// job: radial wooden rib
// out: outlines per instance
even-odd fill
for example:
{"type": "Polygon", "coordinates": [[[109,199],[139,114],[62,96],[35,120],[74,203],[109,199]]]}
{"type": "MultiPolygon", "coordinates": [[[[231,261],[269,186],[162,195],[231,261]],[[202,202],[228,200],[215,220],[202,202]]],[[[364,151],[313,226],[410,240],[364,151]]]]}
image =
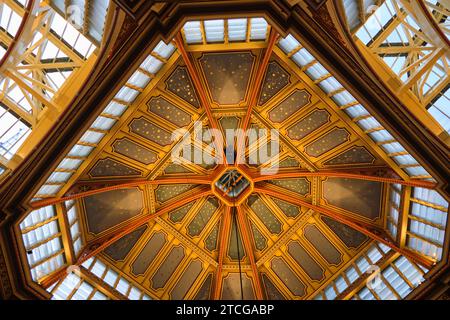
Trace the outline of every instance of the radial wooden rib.
{"type": "Polygon", "coordinates": [[[223,260],[227,249],[228,237],[230,233],[231,223],[231,207],[226,206],[223,214],[218,245],[219,245],[218,258],[218,266],[216,271],[215,280],[214,290],[213,295],[213,299],[216,300],[220,299],[221,294],[222,282],[223,260]]]}
{"type": "MultiPolygon", "coordinates": [[[[156,213],[143,216],[135,220],[130,222],[115,230],[108,232],[89,242],[84,248],[75,264],[79,266],[87,260],[99,253],[123,237],[131,233],[140,227],[153,219],[200,198],[212,195],[212,191],[208,189],[182,199],[183,200],[173,201],[159,209],[156,213]]],[[[43,279],[40,283],[44,288],[48,288],[54,283],[67,275],[68,266],[43,279]]]]}
{"type": "Polygon", "coordinates": [[[407,186],[420,187],[431,189],[436,188],[436,183],[428,181],[420,180],[409,180],[407,181],[399,179],[376,176],[367,175],[350,173],[350,172],[329,171],[309,172],[300,172],[289,172],[279,173],[271,175],[252,175],[253,182],[257,182],[278,179],[294,178],[309,177],[337,177],[371,181],[387,183],[394,184],[399,184],[407,186]]]}
{"type": "MultiPolygon", "coordinates": [[[[58,198],[50,198],[42,200],[36,201],[30,203],[30,207],[35,210],[43,207],[60,203],[65,201],[78,199],[93,195],[102,193],[114,190],[131,188],[140,186],[151,185],[176,184],[204,184],[211,185],[213,177],[209,177],[191,178],[165,178],[154,180],[148,180],[144,181],[142,180],[124,183],[100,188],[95,189],[70,195],[58,198]]],[[[109,183],[105,181],[104,183],[109,183]]]]}
{"type": "Polygon", "coordinates": [[[256,292],[256,297],[259,301],[263,299],[263,292],[261,282],[258,271],[254,254],[254,246],[252,243],[252,239],[249,223],[244,211],[241,206],[237,206],[237,215],[244,244],[245,250],[248,255],[250,261],[252,272],[254,276],[254,281],[256,292]]]}
{"type": "MultiPolygon", "coordinates": [[[[212,110],[208,100],[206,91],[200,79],[200,77],[187,51],[186,50],[181,32],[179,32],[175,37],[175,43],[180,53],[187,68],[190,77],[197,92],[200,99],[200,102],[206,113],[209,122],[212,129],[219,130],[219,127],[217,121],[212,112],[212,110]]],[[[216,147],[216,151],[222,155],[223,164],[227,164],[226,156],[223,151],[223,141],[222,144],[214,138],[214,143],[216,147]]]]}
{"type": "MultiPolygon", "coordinates": [[[[263,58],[259,67],[256,74],[253,89],[250,94],[249,102],[245,117],[242,126],[242,131],[245,132],[250,124],[253,108],[257,103],[257,99],[263,85],[264,75],[267,69],[270,58],[272,54],[273,49],[279,36],[277,32],[272,28],[269,35],[268,44],[265,50],[263,58]]],[[[245,145],[245,136],[238,135],[237,150],[236,148],[237,156],[236,158],[238,162],[242,154],[242,150],[245,145]]]]}
{"type": "Polygon", "coordinates": [[[327,216],[356,230],[364,234],[372,239],[384,244],[409,259],[429,269],[436,263],[428,258],[407,249],[401,248],[387,236],[382,234],[379,234],[377,230],[369,228],[351,220],[338,212],[321,206],[314,205],[298,198],[273,190],[259,187],[255,187],[253,191],[263,194],[269,195],[294,204],[308,208],[327,216]]]}

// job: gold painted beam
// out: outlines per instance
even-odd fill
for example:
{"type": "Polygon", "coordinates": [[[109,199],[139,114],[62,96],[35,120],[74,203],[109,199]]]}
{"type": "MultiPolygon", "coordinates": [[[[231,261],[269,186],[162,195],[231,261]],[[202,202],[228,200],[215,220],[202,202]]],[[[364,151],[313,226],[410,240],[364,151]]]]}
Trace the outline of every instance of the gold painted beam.
{"type": "Polygon", "coordinates": [[[165,178],[154,180],[148,180],[142,181],[142,180],[131,182],[113,185],[101,188],[95,189],[66,196],[57,198],[50,198],[42,200],[36,201],[30,203],[30,207],[34,209],[38,209],[43,207],[60,203],[65,201],[78,199],[93,195],[102,193],[114,190],[131,188],[139,186],[152,185],[175,184],[205,184],[209,185],[212,181],[212,177],[199,178],[165,178]]]}
{"type": "MultiPolygon", "coordinates": [[[[106,233],[91,241],[85,246],[78,259],[74,264],[79,266],[80,265],[92,257],[101,252],[109,246],[153,219],[171,211],[197,199],[208,196],[212,194],[212,190],[205,190],[180,200],[174,201],[162,207],[154,214],[147,214],[133,221],[128,223],[117,229],[106,233]]],[[[67,273],[68,266],[46,277],[40,284],[46,289],[56,282],[64,277],[67,273]]]]}
{"type": "Polygon", "coordinates": [[[264,298],[263,293],[260,276],[258,271],[254,254],[254,246],[252,243],[252,239],[249,223],[244,211],[241,206],[237,206],[237,217],[239,222],[242,238],[246,253],[247,253],[249,258],[252,271],[254,278],[255,289],[256,293],[256,298],[261,301],[264,298]]]}
{"type": "MultiPolygon", "coordinates": [[[[256,106],[258,96],[262,88],[264,79],[264,75],[266,72],[273,49],[279,36],[277,32],[273,29],[272,29],[269,36],[267,48],[265,50],[263,58],[255,76],[254,85],[252,85],[253,90],[251,90],[248,107],[241,128],[244,133],[250,124],[253,107],[256,106]]],[[[245,145],[245,136],[240,135],[238,138],[237,148],[236,152],[237,152],[236,160],[239,161],[243,155],[243,149],[245,145]]]]}
{"type": "Polygon", "coordinates": [[[375,176],[368,175],[356,174],[349,172],[330,171],[308,172],[300,172],[291,172],[279,173],[271,175],[252,175],[253,182],[257,182],[270,180],[277,179],[296,178],[305,177],[340,177],[344,178],[362,180],[371,181],[394,184],[399,184],[407,186],[420,187],[431,189],[433,189],[436,187],[436,183],[428,181],[416,180],[411,180],[407,181],[399,179],[383,177],[375,176]]]}
{"type": "MultiPolygon", "coordinates": [[[[200,99],[200,102],[206,113],[208,118],[208,120],[212,129],[219,130],[219,127],[216,118],[213,116],[212,109],[208,101],[207,94],[205,89],[201,82],[199,74],[195,68],[194,64],[185,48],[183,39],[180,31],[175,37],[175,42],[178,49],[186,65],[189,74],[200,99]]],[[[216,146],[216,151],[221,153],[223,160],[223,164],[227,163],[225,154],[223,152],[223,142],[221,143],[215,139],[214,142],[216,146]]]]}
{"type": "Polygon", "coordinates": [[[218,258],[218,265],[216,270],[213,297],[214,300],[219,300],[221,295],[222,281],[223,261],[226,254],[227,247],[228,241],[228,237],[230,233],[231,225],[231,207],[226,206],[222,219],[219,240],[218,245],[219,243],[218,258]]]}
{"type": "Polygon", "coordinates": [[[371,228],[367,226],[363,226],[361,223],[353,221],[336,211],[320,206],[314,205],[298,198],[277,191],[259,187],[255,187],[253,191],[272,196],[300,206],[306,207],[329,217],[354,229],[364,234],[372,239],[384,244],[409,259],[429,269],[433,266],[436,262],[407,249],[401,248],[388,237],[375,228],[371,228]]]}

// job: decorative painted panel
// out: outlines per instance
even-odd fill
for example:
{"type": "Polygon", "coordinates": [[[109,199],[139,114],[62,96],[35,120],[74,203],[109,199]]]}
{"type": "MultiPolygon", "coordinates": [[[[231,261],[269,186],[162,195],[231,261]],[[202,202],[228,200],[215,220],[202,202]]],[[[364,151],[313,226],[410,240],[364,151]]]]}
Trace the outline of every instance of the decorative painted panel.
{"type": "Polygon", "coordinates": [[[198,185],[192,184],[175,184],[171,185],[159,185],[155,191],[156,200],[161,203],[165,202],[178,196],[189,191],[190,190],[196,187],[198,185]]]}
{"type": "Polygon", "coordinates": [[[303,195],[303,196],[309,193],[310,188],[310,184],[308,180],[304,178],[298,178],[296,179],[288,179],[268,180],[269,184],[270,183],[293,192],[303,195]]]}
{"type": "Polygon", "coordinates": [[[120,140],[116,140],[113,145],[113,150],[118,153],[128,157],[144,164],[148,165],[157,161],[158,157],[157,153],[149,149],[126,138],[120,140]]]}
{"type": "Polygon", "coordinates": [[[197,236],[201,234],[206,225],[210,220],[214,213],[218,208],[220,204],[216,198],[210,197],[205,202],[188,226],[188,234],[191,236],[197,236]]]}
{"type": "Polygon", "coordinates": [[[272,212],[258,195],[252,193],[247,200],[247,204],[256,215],[267,228],[270,232],[276,234],[280,234],[282,230],[282,224],[272,212]]]}
{"type": "Polygon", "coordinates": [[[192,286],[202,271],[202,265],[201,261],[196,259],[196,260],[190,262],[186,269],[183,271],[182,275],[174,287],[171,292],[171,298],[174,300],[180,300],[185,298],[186,294],[192,286]]]}
{"type": "Polygon", "coordinates": [[[284,121],[291,116],[296,112],[310,103],[311,95],[305,90],[296,90],[280,103],[269,112],[269,118],[272,122],[279,123],[284,121]]]}
{"type": "Polygon", "coordinates": [[[271,268],[278,277],[292,293],[294,295],[299,297],[303,297],[306,293],[306,288],[305,284],[301,281],[291,268],[284,260],[283,258],[279,257],[274,257],[271,261],[271,268]]]}
{"type": "Polygon", "coordinates": [[[180,264],[183,259],[185,255],[185,249],[180,246],[172,248],[164,260],[160,265],[158,269],[151,279],[151,287],[156,290],[156,289],[163,288],[166,284],[169,279],[180,264]]]}
{"type": "Polygon", "coordinates": [[[194,299],[195,300],[209,300],[210,298],[211,285],[213,276],[211,272],[206,278],[201,286],[194,299]]]}
{"type": "Polygon", "coordinates": [[[168,90],[196,108],[199,108],[200,106],[195,90],[189,75],[185,67],[177,67],[175,70],[166,81],[166,87],[168,90]]]}
{"type": "Polygon", "coordinates": [[[294,140],[300,140],[304,138],[311,133],[325,124],[329,122],[330,118],[330,114],[324,110],[316,110],[310,114],[306,117],[302,119],[287,129],[288,137],[294,140]]]}
{"type": "Polygon", "coordinates": [[[253,235],[254,240],[256,249],[259,251],[262,251],[267,248],[267,240],[266,238],[252,221],[251,223],[251,228],[253,235]]]}
{"type": "Polygon", "coordinates": [[[156,125],[144,118],[139,118],[137,119],[133,119],[129,125],[130,131],[142,137],[159,145],[164,146],[170,145],[172,142],[172,136],[170,132],[156,125]]]}
{"type": "Polygon", "coordinates": [[[232,220],[230,231],[229,241],[228,248],[228,256],[233,260],[238,261],[239,256],[240,257],[242,261],[243,260],[246,254],[242,241],[240,226],[236,228],[236,224],[232,220]]]}
{"type": "Polygon", "coordinates": [[[124,189],[114,190],[89,196],[84,198],[84,202],[89,231],[97,234],[127,220],[132,218],[141,213],[143,206],[143,193],[137,188],[132,188],[128,189],[124,189]]]}
{"type": "Polygon", "coordinates": [[[381,216],[382,183],[378,182],[343,178],[329,178],[323,182],[323,196],[327,203],[332,205],[352,212],[362,216],[373,220],[381,216]]]}
{"type": "Polygon", "coordinates": [[[193,206],[195,202],[191,202],[173,211],[172,210],[169,214],[169,218],[172,222],[177,223],[181,222],[186,215],[191,209],[193,206]]]}
{"type": "Polygon", "coordinates": [[[220,222],[216,223],[208,236],[205,240],[205,248],[210,251],[213,251],[217,249],[217,242],[219,230],[219,223],[220,222]]]}
{"type": "Polygon", "coordinates": [[[153,97],[148,103],[149,108],[147,109],[151,112],[170,122],[176,126],[181,127],[186,126],[190,124],[192,120],[190,114],[181,109],[162,97],[153,97]]]}
{"type": "Polygon", "coordinates": [[[109,158],[99,160],[91,170],[89,174],[93,177],[121,176],[139,176],[143,173],[138,170],[110,158],[109,158]]]}
{"type": "Polygon", "coordinates": [[[235,273],[230,273],[223,279],[222,288],[222,294],[221,298],[224,300],[239,300],[243,299],[248,300],[254,300],[255,296],[252,284],[252,280],[244,273],[243,274],[235,273]],[[241,278],[242,280],[242,292],[240,286],[241,278]]]}
{"type": "Polygon", "coordinates": [[[274,202],[287,217],[291,217],[293,218],[297,217],[300,212],[301,212],[299,207],[290,203],[284,201],[277,198],[271,198],[274,202]]]}
{"type": "Polygon", "coordinates": [[[345,142],[349,140],[350,134],[343,128],[335,128],[324,135],[310,144],[305,148],[305,152],[309,155],[314,157],[318,157],[323,154],[331,150],[345,142]]]}
{"type": "Polygon", "coordinates": [[[211,92],[212,100],[217,103],[223,105],[227,105],[238,104],[244,100],[246,93],[251,73],[252,67],[255,57],[249,52],[243,53],[218,53],[204,54],[200,59],[200,64],[204,73],[209,90],[211,92]]]}
{"type": "Polygon", "coordinates": [[[311,279],[319,281],[324,278],[324,271],[322,267],[316,262],[299,242],[295,241],[291,241],[288,245],[288,252],[290,255],[297,263],[308,275],[311,279]]]}
{"type": "Polygon", "coordinates": [[[263,85],[262,86],[261,92],[259,100],[259,105],[263,105],[285,87],[289,84],[289,73],[280,66],[277,61],[273,61],[268,64],[263,85]]]}
{"type": "Polygon", "coordinates": [[[367,236],[341,223],[330,218],[325,216],[321,216],[321,220],[340,238],[347,247],[355,249],[368,240],[367,236]]]}
{"type": "Polygon", "coordinates": [[[143,226],[128,234],[118,240],[106,248],[103,252],[113,259],[113,260],[120,261],[124,260],[127,255],[147,229],[147,226],[143,226]]]}
{"type": "Polygon", "coordinates": [[[324,162],[324,165],[336,165],[357,164],[371,164],[375,161],[375,157],[365,148],[360,146],[354,146],[349,149],[343,152],[336,156],[331,159],[324,162]]]}
{"type": "Polygon", "coordinates": [[[166,234],[162,232],[155,232],[152,236],[148,241],[137,257],[134,261],[131,267],[131,272],[136,275],[143,275],[146,271],[157,255],[161,250],[166,242],[166,234]]]}
{"type": "Polygon", "coordinates": [[[262,282],[265,288],[267,300],[285,300],[285,298],[282,294],[276,287],[270,279],[266,274],[262,273],[261,275],[262,279],[262,282]]]}
{"type": "Polygon", "coordinates": [[[339,265],[342,261],[342,255],[334,246],[326,236],[324,236],[320,230],[314,225],[307,225],[304,230],[304,236],[316,249],[325,259],[329,263],[333,265],[339,265]]]}

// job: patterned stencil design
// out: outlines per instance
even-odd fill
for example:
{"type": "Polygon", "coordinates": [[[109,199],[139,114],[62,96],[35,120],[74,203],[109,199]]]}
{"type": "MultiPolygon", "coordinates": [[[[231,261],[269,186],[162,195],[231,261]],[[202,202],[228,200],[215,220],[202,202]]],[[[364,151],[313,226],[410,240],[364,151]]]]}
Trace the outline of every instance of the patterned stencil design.
{"type": "Polygon", "coordinates": [[[250,197],[247,200],[247,204],[256,215],[272,234],[280,234],[282,230],[282,224],[272,212],[258,195],[253,195],[248,196],[250,197]]]}
{"type": "Polygon", "coordinates": [[[323,184],[323,197],[329,204],[355,213],[373,220],[381,216],[381,211],[382,183],[371,181],[341,178],[328,178],[323,184]]]}
{"type": "Polygon", "coordinates": [[[197,108],[201,107],[200,106],[198,99],[191,80],[189,76],[185,67],[178,67],[166,81],[166,88],[173,93],[188,103],[197,108]]]}
{"type": "Polygon", "coordinates": [[[165,99],[161,97],[153,97],[148,103],[149,108],[147,109],[151,112],[170,122],[179,127],[183,127],[189,125],[191,121],[191,115],[179,108],[174,105],[165,99]]]}
{"type": "Polygon", "coordinates": [[[157,201],[161,203],[165,202],[182,194],[192,189],[198,185],[192,184],[175,184],[173,185],[159,185],[155,191],[156,199],[157,201]]]}
{"type": "Polygon", "coordinates": [[[104,251],[108,256],[117,261],[123,261],[127,255],[139,239],[143,234],[147,228],[147,226],[142,226],[129,234],[121,238],[105,249],[104,251]]]}
{"type": "Polygon", "coordinates": [[[207,199],[207,200],[200,209],[194,218],[188,226],[188,234],[193,237],[200,235],[203,230],[207,224],[210,220],[212,216],[219,206],[219,201],[215,198],[211,197],[207,199]]]}
{"type": "Polygon", "coordinates": [[[109,158],[99,160],[91,170],[89,174],[93,177],[117,176],[140,176],[142,171],[137,170],[122,163],[117,161],[109,158]]]}
{"type": "Polygon", "coordinates": [[[262,273],[261,275],[262,279],[266,292],[266,293],[268,300],[285,300],[285,298],[284,297],[272,282],[266,274],[262,273]]]}
{"type": "Polygon", "coordinates": [[[139,214],[140,214],[143,207],[143,196],[141,191],[137,188],[131,188],[129,189],[122,189],[114,190],[89,196],[84,199],[85,206],[88,223],[89,231],[97,234],[116,225],[134,217],[139,214]]]}
{"type": "Polygon", "coordinates": [[[354,146],[324,163],[324,165],[334,165],[357,164],[371,164],[375,161],[375,157],[365,148],[360,146],[354,146]]]}
{"type": "Polygon", "coordinates": [[[287,217],[290,217],[294,218],[298,216],[300,212],[301,212],[299,207],[297,206],[284,201],[277,198],[271,198],[274,202],[287,217]]]}
{"type": "Polygon", "coordinates": [[[259,105],[263,105],[274,96],[282,89],[289,84],[289,73],[284,70],[276,61],[273,61],[268,64],[267,70],[261,92],[259,100],[259,105]]]}
{"type": "Polygon", "coordinates": [[[148,149],[143,146],[132,141],[125,138],[121,140],[116,140],[113,145],[113,150],[118,153],[128,157],[144,164],[148,165],[157,161],[158,155],[154,152],[148,149]]]}
{"type": "Polygon", "coordinates": [[[292,93],[284,100],[269,112],[269,119],[273,122],[277,123],[281,123],[292,115],[299,110],[310,103],[310,94],[305,90],[297,90],[292,93]]]}
{"type": "Polygon", "coordinates": [[[164,146],[172,144],[171,133],[155,125],[149,121],[143,118],[138,119],[134,119],[130,124],[130,131],[137,134],[142,137],[159,145],[164,146]]]}
{"type": "Polygon", "coordinates": [[[213,53],[203,55],[200,61],[213,101],[219,104],[226,105],[237,104],[244,100],[253,64],[255,57],[250,53],[213,53]]]}
{"type": "Polygon", "coordinates": [[[217,241],[219,229],[219,223],[216,223],[208,236],[205,240],[205,248],[210,251],[212,252],[212,251],[216,250],[217,246],[217,241]]]}
{"type": "Polygon", "coordinates": [[[172,222],[177,223],[181,222],[186,215],[191,209],[193,206],[195,202],[191,202],[185,205],[180,208],[170,212],[169,214],[169,218],[172,222]]]}
{"type": "Polygon", "coordinates": [[[300,140],[304,138],[308,135],[328,122],[330,118],[330,114],[324,110],[316,110],[292,126],[288,128],[287,132],[289,137],[294,140],[300,140]]]}
{"type": "Polygon", "coordinates": [[[271,261],[271,268],[278,277],[292,293],[296,296],[300,297],[304,296],[306,292],[306,288],[304,284],[297,276],[288,264],[284,260],[283,258],[279,257],[274,257],[271,261]]]}
{"type": "Polygon", "coordinates": [[[340,238],[347,247],[356,249],[367,240],[369,240],[367,236],[341,223],[325,216],[321,216],[322,221],[340,238]]]}
{"type": "Polygon", "coordinates": [[[296,179],[286,179],[272,180],[268,180],[268,182],[275,185],[299,194],[303,195],[303,196],[309,193],[310,188],[310,184],[308,180],[304,178],[300,178],[296,179]]]}
{"type": "Polygon", "coordinates": [[[161,250],[166,242],[166,234],[163,232],[155,232],[152,236],[148,241],[138,256],[134,261],[131,267],[131,272],[136,275],[143,275],[153,261],[157,255],[161,250]]]}
{"type": "Polygon", "coordinates": [[[163,288],[166,284],[169,279],[180,264],[183,259],[185,255],[185,251],[183,247],[175,247],[171,249],[171,250],[159,267],[159,268],[154,275],[151,280],[151,285],[153,289],[163,288]]]}
{"type": "Polygon", "coordinates": [[[341,128],[336,128],[325,134],[325,135],[311,143],[311,144],[307,146],[305,150],[308,155],[315,157],[317,157],[329,151],[343,143],[348,141],[350,135],[345,129],[341,128]]]}
{"type": "Polygon", "coordinates": [[[255,246],[258,251],[262,251],[267,248],[267,240],[266,238],[252,221],[251,223],[251,227],[253,235],[253,237],[255,242],[255,246]]]}
{"type": "Polygon", "coordinates": [[[299,242],[295,241],[291,241],[288,245],[288,251],[290,255],[297,263],[308,275],[312,280],[322,280],[324,276],[324,270],[309,254],[299,242]]]}

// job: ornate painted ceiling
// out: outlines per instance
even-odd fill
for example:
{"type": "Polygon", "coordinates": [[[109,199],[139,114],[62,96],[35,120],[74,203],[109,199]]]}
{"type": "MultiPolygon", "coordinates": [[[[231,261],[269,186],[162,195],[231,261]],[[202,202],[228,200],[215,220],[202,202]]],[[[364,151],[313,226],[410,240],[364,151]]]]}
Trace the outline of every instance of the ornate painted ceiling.
{"type": "MultiPolygon", "coordinates": [[[[100,143],[79,142],[77,154],[69,156],[71,161],[84,160],[77,170],[61,169],[57,173],[74,173],[63,187],[61,201],[55,202],[64,213],[77,212],[77,217],[68,219],[68,229],[76,227],[80,244],[72,254],[94,283],[100,283],[119,296],[129,297],[138,289],[137,298],[168,299],[309,299],[325,297],[330,284],[338,291],[337,275],[350,268],[363,256],[375,264],[374,254],[385,263],[391,263],[401,251],[417,269],[421,257],[397,247],[386,229],[394,202],[391,184],[413,186],[416,182],[403,181],[404,169],[387,155],[368,135],[381,129],[361,129],[356,122],[371,118],[370,114],[351,119],[344,110],[357,104],[340,105],[332,98],[346,90],[339,88],[327,94],[321,86],[330,74],[313,82],[305,70],[317,63],[313,58],[308,67],[300,68],[290,59],[298,50],[287,55],[277,45],[280,39],[275,30],[267,25],[264,40],[237,46],[232,43],[191,45],[183,31],[173,40],[168,58],[153,52],[149,55],[163,65],[155,75],[142,66],[137,71],[152,81],[143,84],[138,76],[124,86],[140,95],[133,103],[127,103],[127,97],[116,96],[111,102],[129,107],[122,113],[104,112],[96,122],[117,121],[112,130],[90,129],[90,135],[106,135],[100,143]],[[230,140],[226,133],[250,130],[255,136],[244,138],[238,135],[230,140]],[[214,133],[222,134],[222,146],[214,133]],[[121,281],[129,283],[125,290],[121,286],[121,281]]],[[[40,280],[45,287],[55,290],[62,281],[61,277],[48,276],[40,280]]],[[[37,202],[51,203],[41,194],[37,202]]]]}

